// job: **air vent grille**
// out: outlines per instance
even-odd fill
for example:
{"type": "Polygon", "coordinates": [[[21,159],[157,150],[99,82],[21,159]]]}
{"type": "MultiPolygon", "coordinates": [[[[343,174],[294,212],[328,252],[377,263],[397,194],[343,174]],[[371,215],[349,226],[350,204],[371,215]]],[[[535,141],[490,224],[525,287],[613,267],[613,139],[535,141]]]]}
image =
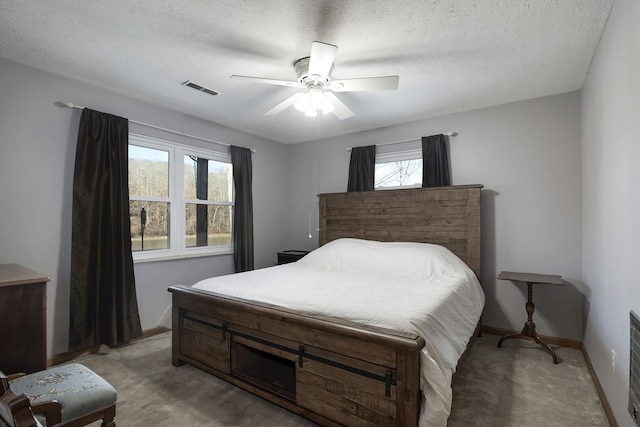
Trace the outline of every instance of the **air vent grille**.
{"type": "Polygon", "coordinates": [[[630,313],[630,362],[629,385],[629,395],[628,410],[636,425],[640,427],[640,319],[632,310],[630,313]]]}
{"type": "Polygon", "coordinates": [[[215,96],[219,94],[219,92],[195,83],[188,80],[186,81],[181,84],[183,85],[192,88],[210,95],[215,96]]]}

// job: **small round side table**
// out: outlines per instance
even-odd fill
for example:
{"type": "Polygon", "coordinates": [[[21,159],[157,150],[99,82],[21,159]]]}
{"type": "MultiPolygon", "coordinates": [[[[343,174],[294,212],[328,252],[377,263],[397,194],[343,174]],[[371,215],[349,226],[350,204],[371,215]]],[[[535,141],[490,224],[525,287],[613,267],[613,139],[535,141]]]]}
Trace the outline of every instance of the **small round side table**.
{"type": "Polygon", "coordinates": [[[527,284],[528,290],[528,299],[525,307],[528,315],[528,318],[522,330],[518,333],[503,336],[499,341],[497,346],[500,348],[503,342],[508,339],[515,338],[531,338],[537,343],[541,345],[552,355],[554,365],[558,363],[557,355],[551,347],[540,338],[535,329],[535,323],[531,320],[535,309],[533,301],[533,284],[563,285],[564,283],[561,276],[553,275],[546,275],[530,273],[524,273],[503,271],[498,275],[497,279],[502,280],[508,280],[514,282],[523,282],[527,284]]]}

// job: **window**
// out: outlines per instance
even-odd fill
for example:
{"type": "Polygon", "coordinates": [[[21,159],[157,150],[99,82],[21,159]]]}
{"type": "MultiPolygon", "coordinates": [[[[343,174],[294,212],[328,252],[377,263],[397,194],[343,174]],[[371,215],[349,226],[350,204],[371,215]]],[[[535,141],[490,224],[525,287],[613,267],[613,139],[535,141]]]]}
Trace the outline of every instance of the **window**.
{"type": "Polygon", "coordinates": [[[376,155],[375,174],[375,190],[387,189],[408,188],[419,188],[422,184],[422,149],[408,150],[399,152],[379,154],[376,155]]]}
{"type": "Polygon", "coordinates": [[[231,246],[231,238],[232,204],[233,188],[232,169],[230,164],[192,155],[184,155],[184,197],[186,202],[185,217],[185,247],[216,246],[231,246]]]}
{"type": "Polygon", "coordinates": [[[161,140],[129,134],[129,187],[131,234],[134,259],[152,259],[228,252],[232,251],[233,181],[229,154],[189,147],[161,140]]]}
{"type": "Polygon", "coordinates": [[[169,249],[169,223],[170,201],[169,160],[171,152],[165,150],[130,144],[129,149],[129,212],[131,225],[132,251],[141,251],[159,249],[169,249]]]}

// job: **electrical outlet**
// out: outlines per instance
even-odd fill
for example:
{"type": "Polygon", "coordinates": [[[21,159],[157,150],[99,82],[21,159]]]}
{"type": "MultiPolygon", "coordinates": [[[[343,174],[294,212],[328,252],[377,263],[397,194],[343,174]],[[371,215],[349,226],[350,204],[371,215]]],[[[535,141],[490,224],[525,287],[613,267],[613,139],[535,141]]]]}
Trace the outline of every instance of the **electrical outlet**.
{"type": "Polygon", "coordinates": [[[615,373],[615,364],[616,354],[614,350],[612,348],[611,350],[611,364],[612,372],[615,373]]]}

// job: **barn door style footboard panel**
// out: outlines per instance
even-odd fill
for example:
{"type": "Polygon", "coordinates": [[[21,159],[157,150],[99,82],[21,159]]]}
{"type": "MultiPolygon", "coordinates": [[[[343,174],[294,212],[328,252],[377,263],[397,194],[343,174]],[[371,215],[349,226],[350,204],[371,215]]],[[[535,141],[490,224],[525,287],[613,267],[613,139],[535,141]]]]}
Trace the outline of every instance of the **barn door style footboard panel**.
{"type": "Polygon", "coordinates": [[[186,362],[324,426],[417,426],[421,400],[419,384],[419,355],[425,341],[418,336],[394,333],[376,328],[309,317],[301,314],[180,286],[172,286],[173,304],[173,342],[172,363],[177,366],[186,362]]]}

